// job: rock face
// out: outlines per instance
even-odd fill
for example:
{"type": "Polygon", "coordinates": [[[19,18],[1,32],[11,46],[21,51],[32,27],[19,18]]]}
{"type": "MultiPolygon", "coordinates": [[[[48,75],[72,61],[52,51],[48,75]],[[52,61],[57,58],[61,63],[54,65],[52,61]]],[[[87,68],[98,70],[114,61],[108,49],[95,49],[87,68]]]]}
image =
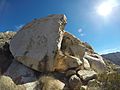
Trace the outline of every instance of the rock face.
{"type": "Polygon", "coordinates": [[[4,75],[6,75],[12,78],[15,83],[18,84],[22,84],[34,81],[37,79],[35,75],[35,72],[22,64],[16,61],[13,61],[11,65],[10,65],[8,69],[4,75]]]}
{"type": "Polygon", "coordinates": [[[81,80],[80,79],[77,75],[72,75],[69,80],[69,85],[72,90],[79,90],[82,84],[81,80]]]}
{"type": "Polygon", "coordinates": [[[58,53],[56,57],[55,68],[55,70],[60,71],[65,71],[71,68],[76,68],[80,66],[81,64],[82,66],[82,62],[79,58],[72,56],[67,56],[61,53],[58,53]]]}
{"type": "Polygon", "coordinates": [[[12,53],[17,60],[25,65],[38,71],[54,71],[54,62],[56,53],[60,50],[64,31],[64,26],[66,23],[66,17],[63,15],[51,15],[46,18],[34,20],[30,23],[24,26],[15,36],[11,41],[10,45],[10,49],[12,53]]]}
{"type": "Polygon", "coordinates": [[[105,62],[104,62],[102,57],[101,56],[97,54],[93,54],[89,55],[86,53],[84,57],[88,60],[91,66],[91,68],[92,68],[96,71],[98,72],[96,73],[102,73],[106,71],[106,66],[105,62]]]}
{"type": "Polygon", "coordinates": [[[88,81],[95,78],[97,74],[96,72],[92,70],[93,71],[83,70],[79,70],[78,73],[79,77],[84,81],[88,81]]]}
{"type": "Polygon", "coordinates": [[[66,55],[70,55],[76,57],[80,59],[82,59],[85,53],[85,47],[83,46],[81,41],[74,36],[67,32],[65,32],[64,35],[62,43],[62,47],[61,48],[64,54],[66,55]]]}

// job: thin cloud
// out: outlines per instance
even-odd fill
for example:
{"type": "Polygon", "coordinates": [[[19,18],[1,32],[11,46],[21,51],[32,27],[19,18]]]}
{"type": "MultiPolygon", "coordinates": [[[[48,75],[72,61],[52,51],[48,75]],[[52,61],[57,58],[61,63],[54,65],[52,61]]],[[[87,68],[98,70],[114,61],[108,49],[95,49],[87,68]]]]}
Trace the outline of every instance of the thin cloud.
{"type": "Polygon", "coordinates": [[[80,29],[78,29],[78,32],[81,33],[83,31],[80,27],[80,29]]]}
{"type": "Polygon", "coordinates": [[[120,48],[114,48],[112,49],[107,49],[100,52],[100,54],[106,54],[115,52],[119,52],[120,50],[120,48]]]}
{"type": "Polygon", "coordinates": [[[20,25],[15,26],[16,29],[18,30],[22,28],[24,26],[22,24],[20,25]]]}
{"type": "Polygon", "coordinates": [[[81,33],[80,36],[85,36],[85,34],[83,33],[81,33]]]}
{"type": "Polygon", "coordinates": [[[86,35],[83,33],[83,29],[79,28],[78,30],[78,34],[79,33],[81,37],[86,35]]]}

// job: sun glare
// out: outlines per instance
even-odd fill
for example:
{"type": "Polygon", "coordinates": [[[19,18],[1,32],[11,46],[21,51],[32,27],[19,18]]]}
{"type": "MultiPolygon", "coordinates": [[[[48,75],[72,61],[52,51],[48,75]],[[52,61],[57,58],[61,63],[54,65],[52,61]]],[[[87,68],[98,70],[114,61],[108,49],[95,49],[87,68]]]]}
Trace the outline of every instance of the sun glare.
{"type": "Polygon", "coordinates": [[[115,1],[116,0],[112,0],[104,2],[97,7],[97,13],[102,16],[107,16],[111,13],[113,9],[117,4],[115,1]]]}
{"type": "Polygon", "coordinates": [[[103,16],[106,16],[110,14],[112,10],[112,7],[109,3],[105,2],[106,3],[103,3],[99,6],[97,11],[98,13],[99,14],[103,16]]]}

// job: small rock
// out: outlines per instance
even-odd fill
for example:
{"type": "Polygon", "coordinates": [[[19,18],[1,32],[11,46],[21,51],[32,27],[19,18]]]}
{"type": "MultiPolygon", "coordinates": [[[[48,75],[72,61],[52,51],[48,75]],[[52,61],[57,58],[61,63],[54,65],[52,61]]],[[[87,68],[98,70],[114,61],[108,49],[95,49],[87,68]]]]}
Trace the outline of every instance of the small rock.
{"type": "Polygon", "coordinates": [[[65,86],[65,84],[59,80],[56,79],[50,76],[43,76],[41,77],[40,77],[39,81],[39,85],[34,89],[36,90],[63,90],[65,86]]]}
{"type": "Polygon", "coordinates": [[[76,72],[75,70],[68,70],[66,73],[67,78],[68,77],[73,75],[77,73],[76,72]]]}
{"type": "Polygon", "coordinates": [[[88,81],[92,79],[96,78],[97,73],[95,71],[91,70],[79,70],[78,73],[79,77],[84,81],[88,81]]]}
{"type": "Polygon", "coordinates": [[[23,86],[27,89],[24,90],[39,90],[41,89],[36,89],[36,88],[39,83],[38,81],[33,81],[35,82],[31,82],[20,85],[18,86],[23,86]]]}
{"type": "Polygon", "coordinates": [[[69,85],[71,90],[80,90],[80,88],[82,84],[81,80],[80,79],[77,75],[72,75],[69,80],[69,85]]]}

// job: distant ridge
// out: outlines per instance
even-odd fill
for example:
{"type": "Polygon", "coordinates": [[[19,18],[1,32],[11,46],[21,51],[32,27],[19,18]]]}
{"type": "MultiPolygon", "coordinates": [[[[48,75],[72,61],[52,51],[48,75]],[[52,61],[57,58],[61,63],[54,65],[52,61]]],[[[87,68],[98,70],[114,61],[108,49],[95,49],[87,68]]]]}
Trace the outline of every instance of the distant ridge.
{"type": "Polygon", "coordinates": [[[102,57],[109,60],[115,64],[118,65],[120,65],[120,52],[114,52],[116,53],[103,54],[102,57]]]}

